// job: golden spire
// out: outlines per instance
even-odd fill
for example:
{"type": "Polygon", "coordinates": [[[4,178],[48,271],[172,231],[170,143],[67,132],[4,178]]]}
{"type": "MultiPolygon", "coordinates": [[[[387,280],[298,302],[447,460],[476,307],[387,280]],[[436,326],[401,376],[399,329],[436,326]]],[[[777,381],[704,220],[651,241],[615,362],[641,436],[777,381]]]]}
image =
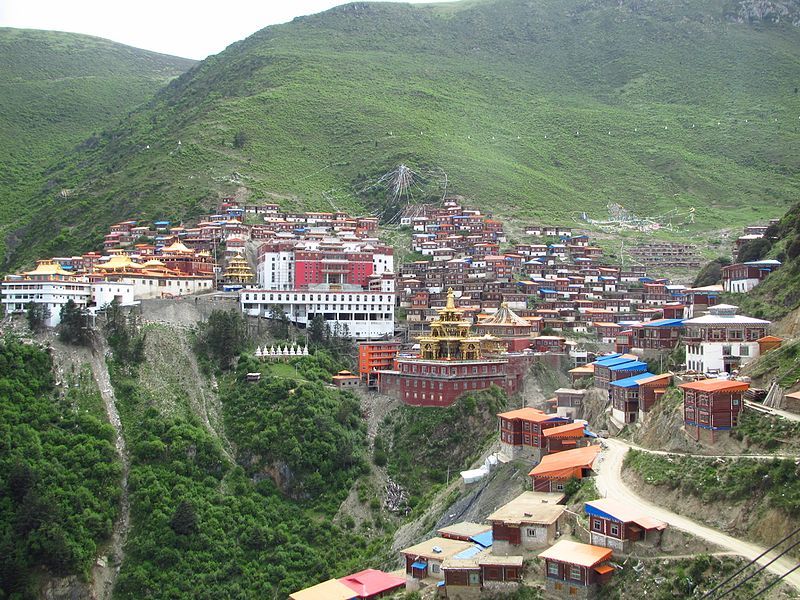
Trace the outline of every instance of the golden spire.
{"type": "Polygon", "coordinates": [[[455,309],[455,300],[453,287],[448,289],[447,297],[447,301],[446,308],[449,309],[455,309]]]}

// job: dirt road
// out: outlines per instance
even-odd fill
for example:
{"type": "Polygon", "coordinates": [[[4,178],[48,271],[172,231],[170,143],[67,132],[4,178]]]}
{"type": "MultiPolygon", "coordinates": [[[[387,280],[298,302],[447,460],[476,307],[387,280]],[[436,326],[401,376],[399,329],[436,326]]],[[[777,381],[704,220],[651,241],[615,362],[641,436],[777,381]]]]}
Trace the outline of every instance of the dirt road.
{"type": "Polygon", "coordinates": [[[763,406],[764,405],[746,400],[744,402],[745,406],[760,412],[764,412],[795,422],[800,422],[800,415],[785,411],[780,409],[763,406]]]}
{"type": "MultiPolygon", "coordinates": [[[[624,482],[621,475],[622,466],[625,455],[629,449],[629,445],[617,439],[603,440],[607,447],[602,453],[596,465],[597,476],[596,481],[597,488],[601,495],[644,510],[650,515],[667,523],[672,527],[690,533],[727,551],[733,552],[751,560],[761,554],[766,548],[737,539],[686,517],[673,513],[658,506],[635,494],[624,482]]],[[[766,568],[773,574],[781,576],[796,565],[796,561],[783,557],[766,568]]],[[[795,571],[783,580],[800,591],[800,571],[795,571]]],[[[765,564],[773,557],[771,553],[759,560],[759,564],[765,564]]]]}

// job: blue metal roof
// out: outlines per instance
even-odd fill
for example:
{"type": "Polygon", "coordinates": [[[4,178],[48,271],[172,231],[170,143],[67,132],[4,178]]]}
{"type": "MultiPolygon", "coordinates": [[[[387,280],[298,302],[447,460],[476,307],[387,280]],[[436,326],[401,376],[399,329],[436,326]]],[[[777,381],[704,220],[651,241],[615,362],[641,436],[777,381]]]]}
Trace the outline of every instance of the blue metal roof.
{"type": "Polygon", "coordinates": [[[621,364],[626,363],[632,362],[636,362],[635,359],[627,358],[621,356],[617,356],[619,357],[598,360],[593,363],[597,365],[605,367],[610,367],[621,364]]]}
{"type": "Polygon", "coordinates": [[[542,293],[547,293],[556,294],[557,292],[556,290],[550,289],[545,289],[543,288],[539,290],[542,293]]]}
{"type": "Polygon", "coordinates": [[[633,361],[614,365],[608,367],[610,371],[618,371],[637,370],[646,369],[649,367],[646,363],[639,361],[633,361]]]}
{"type": "Polygon", "coordinates": [[[610,382],[610,385],[617,387],[626,388],[632,388],[638,386],[638,381],[647,378],[654,376],[654,374],[648,372],[644,372],[627,378],[616,381],[610,382]]]}
{"type": "Polygon", "coordinates": [[[454,559],[468,559],[474,557],[485,549],[483,546],[474,545],[458,553],[453,556],[454,559]]]}
{"type": "Polygon", "coordinates": [[[480,545],[485,548],[487,548],[493,545],[493,534],[492,530],[489,530],[480,534],[470,537],[470,540],[480,545]]]}
{"type": "Polygon", "coordinates": [[[659,319],[652,321],[643,323],[643,327],[662,327],[679,326],[683,324],[684,319],[659,319]]]}
{"type": "Polygon", "coordinates": [[[423,569],[427,568],[427,563],[422,561],[417,561],[413,563],[412,563],[411,567],[414,569],[423,569]]]}
{"type": "Polygon", "coordinates": [[[622,521],[612,515],[593,506],[589,503],[585,503],[585,511],[587,515],[600,517],[601,518],[607,519],[621,523],[622,521]]]}

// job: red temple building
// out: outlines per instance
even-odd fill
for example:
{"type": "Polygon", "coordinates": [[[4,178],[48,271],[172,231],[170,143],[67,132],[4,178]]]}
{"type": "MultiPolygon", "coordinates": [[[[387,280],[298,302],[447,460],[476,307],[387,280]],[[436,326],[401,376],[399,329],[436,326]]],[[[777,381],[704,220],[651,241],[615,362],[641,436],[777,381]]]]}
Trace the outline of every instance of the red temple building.
{"type": "Polygon", "coordinates": [[[419,337],[420,353],[418,357],[399,357],[395,362],[397,367],[390,371],[378,371],[379,391],[399,397],[404,403],[417,406],[450,406],[463,394],[487,389],[493,385],[500,387],[508,393],[515,393],[522,385],[522,369],[510,368],[508,359],[491,357],[490,352],[496,355],[500,350],[497,338],[490,336],[476,337],[470,333],[471,323],[463,318],[464,309],[456,307],[454,293],[451,288],[448,292],[446,306],[438,311],[438,316],[430,325],[430,334],[419,337]]]}

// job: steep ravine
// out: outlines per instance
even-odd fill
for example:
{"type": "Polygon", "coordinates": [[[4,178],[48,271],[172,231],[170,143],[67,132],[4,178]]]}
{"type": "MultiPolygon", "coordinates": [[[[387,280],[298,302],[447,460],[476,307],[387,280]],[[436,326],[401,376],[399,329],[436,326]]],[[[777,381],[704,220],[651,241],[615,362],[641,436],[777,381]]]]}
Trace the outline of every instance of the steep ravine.
{"type": "Polygon", "coordinates": [[[118,516],[114,524],[112,535],[105,552],[105,556],[99,556],[92,570],[92,577],[94,597],[100,600],[107,600],[111,597],[116,579],[123,560],[125,544],[130,526],[130,505],[128,483],[128,477],[130,466],[130,457],[127,449],[114,393],[105,359],[108,352],[107,344],[101,334],[94,337],[90,364],[107,412],[108,419],[115,432],[115,446],[122,465],[120,508],[118,516]]]}

